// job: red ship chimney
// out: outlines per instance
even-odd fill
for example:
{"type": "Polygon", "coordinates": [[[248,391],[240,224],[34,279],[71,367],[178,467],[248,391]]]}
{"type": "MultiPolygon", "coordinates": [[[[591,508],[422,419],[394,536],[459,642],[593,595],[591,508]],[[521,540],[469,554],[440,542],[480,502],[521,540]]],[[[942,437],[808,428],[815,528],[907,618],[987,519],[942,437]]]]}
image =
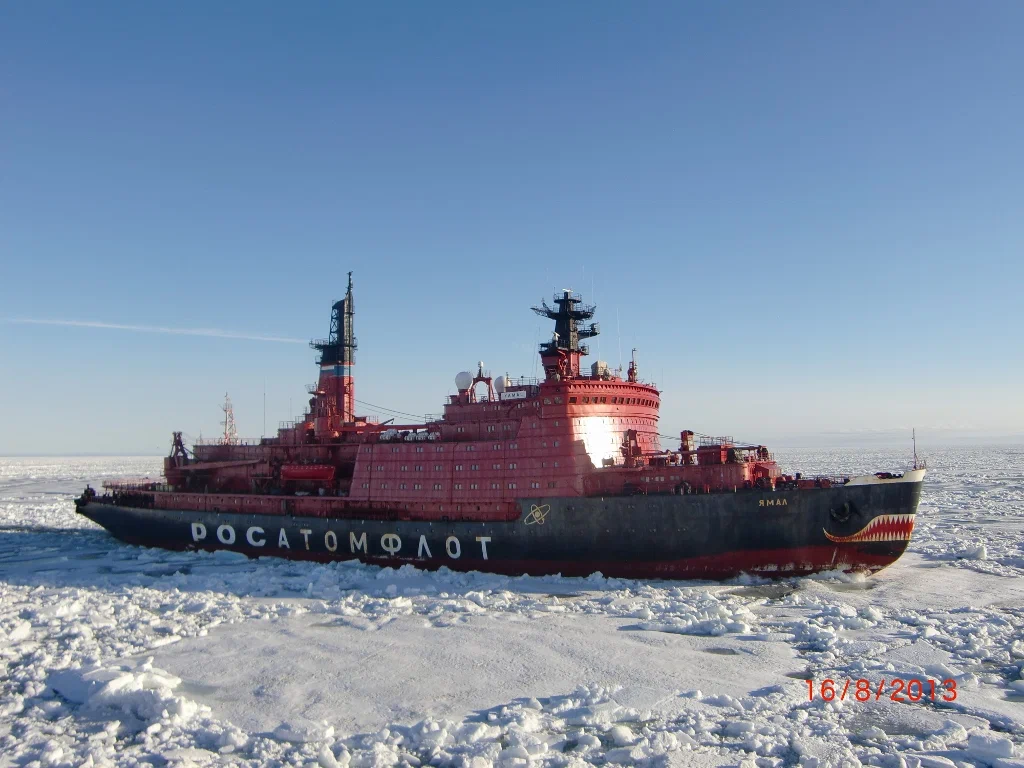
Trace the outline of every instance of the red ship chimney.
{"type": "Polygon", "coordinates": [[[336,436],[341,427],[354,421],[354,355],[357,345],[354,333],[354,314],[352,272],[349,272],[346,298],[333,304],[329,338],[311,341],[310,346],[320,352],[320,373],[313,403],[312,402],[316,437],[336,436]]]}

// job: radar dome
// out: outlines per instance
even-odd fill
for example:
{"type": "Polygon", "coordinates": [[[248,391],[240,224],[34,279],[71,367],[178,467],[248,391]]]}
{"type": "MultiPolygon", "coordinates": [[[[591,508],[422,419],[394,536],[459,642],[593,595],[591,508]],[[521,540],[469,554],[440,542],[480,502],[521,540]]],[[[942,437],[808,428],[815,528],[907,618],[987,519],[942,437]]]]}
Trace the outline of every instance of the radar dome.
{"type": "Polygon", "coordinates": [[[471,387],[474,377],[469,371],[462,371],[457,374],[455,378],[456,385],[459,391],[463,391],[467,390],[471,387]]]}
{"type": "Polygon", "coordinates": [[[508,385],[508,379],[507,375],[503,376],[499,376],[494,383],[494,387],[495,391],[499,394],[504,393],[508,385]]]}

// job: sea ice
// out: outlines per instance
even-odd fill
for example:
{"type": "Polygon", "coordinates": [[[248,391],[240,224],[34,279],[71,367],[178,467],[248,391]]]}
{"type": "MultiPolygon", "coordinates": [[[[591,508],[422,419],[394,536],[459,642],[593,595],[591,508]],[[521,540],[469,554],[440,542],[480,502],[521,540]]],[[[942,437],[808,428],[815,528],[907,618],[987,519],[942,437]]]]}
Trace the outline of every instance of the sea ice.
{"type": "MultiPolygon", "coordinates": [[[[537,578],[378,568],[353,562],[326,565],[141,549],[123,545],[73,512],[70,496],[107,478],[159,474],[159,459],[0,459],[0,766],[17,765],[357,765],[737,765],[1020,766],[1024,735],[1024,449],[949,449],[934,452],[910,552],[895,565],[873,578],[837,573],[773,582],[747,576],[727,583],[640,582],[591,576],[585,579],[537,578]],[[939,696],[903,702],[875,692],[880,679],[938,680],[939,696]],[[871,682],[870,700],[824,701],[819,688],[824,679],[871,682]],[[942,681],[956,682],[957,699],[942,701],[942,681]],[[819,687],[810,701],[806,680],[819,687]]],[[[786,457],[804,472],[858,472],[899,464],[897,455],[821,451],[786,457]]]]}

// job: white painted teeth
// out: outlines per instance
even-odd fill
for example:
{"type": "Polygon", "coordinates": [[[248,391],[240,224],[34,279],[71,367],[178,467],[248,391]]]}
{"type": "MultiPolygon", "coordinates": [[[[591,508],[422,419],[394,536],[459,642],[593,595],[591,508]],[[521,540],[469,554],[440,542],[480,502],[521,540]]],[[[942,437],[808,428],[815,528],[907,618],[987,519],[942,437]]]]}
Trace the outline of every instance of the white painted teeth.
{"type": "Polygon", "coordinates": [[[830,540],[838,542],[889,541],[909,540],[913,531],[915,514],[887,514],[878,516],[869,522],[867,526],[852,535],[844,536],[834,535],[825,530],[825,534],[830,540]]]}

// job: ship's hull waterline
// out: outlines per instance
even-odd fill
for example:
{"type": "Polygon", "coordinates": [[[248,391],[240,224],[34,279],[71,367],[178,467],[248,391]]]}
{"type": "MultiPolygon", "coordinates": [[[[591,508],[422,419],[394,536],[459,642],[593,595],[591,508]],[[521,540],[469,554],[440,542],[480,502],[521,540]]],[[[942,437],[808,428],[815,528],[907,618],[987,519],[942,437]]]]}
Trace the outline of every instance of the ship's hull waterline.
{"type": "Polygon", "coordinates": [[[833,570],[875,572],[894,562],[905,551],[912,532],[923,482],[916,480],[785,491],[603,497],[559,497],[522,500],[519,519],[508,522],[416,521],[293,516],[174,510],[120,506],[95,499],[80,501],[78,511],[127,543],[179,550],[228,550],[254,557],[269,556],[326,562],[353,559],[394,567],[408,563],[420,568],[539,575],[586,576],[596,572],[615,578],[720,579],[747,573],[777,578],[833,570]]]}

